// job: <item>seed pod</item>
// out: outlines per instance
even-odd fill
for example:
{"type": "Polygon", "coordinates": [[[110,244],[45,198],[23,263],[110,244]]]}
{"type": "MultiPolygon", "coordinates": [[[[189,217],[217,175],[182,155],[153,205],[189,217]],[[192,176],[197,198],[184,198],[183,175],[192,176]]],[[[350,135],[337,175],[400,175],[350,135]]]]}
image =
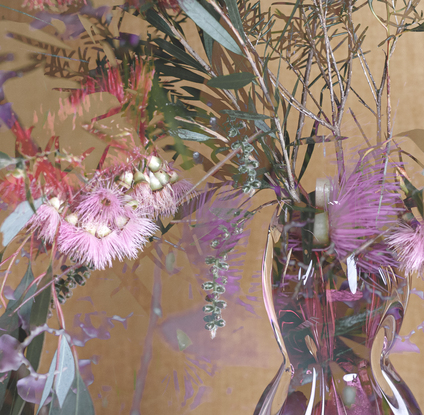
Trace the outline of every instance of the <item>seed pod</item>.
{"type": "Polygon", "coordinates": [[[164,186],[168,184],[170,180],[170,176],[163,170],[162,169],[155,173],[154,172],[155,177],[159,180],[162,185],[164,186]]]}
{"type": "Polygon", "coordinates": [[[147,165],[149,169],[153,172],[159,171],[162,166],[162,163],[161,159],[156,156],[151,156],[149,160],[147,165]]]}
{"type": "Polygon", "coordinates": [[[142,182],[147,182],[146,176],[141,172],[137,170],[134,174],[133,181],[134,179],[134,184],[136,184],[142,182]]]}
{"type": "Polygon", "coordinates": [[[151,171],[149,176],[150,182],[150,187],[152,191],[154,191],[159,190],[163,188],[163,186],[159,180],[158,177],[157,179],[151,171]]]}
{"type": "Polygon", "coordinates": [[[179,179],[179,178],[178,174],[174,171],[172,171],[170,177],[170,183],[172,184],[176,183],[179,179]]]}

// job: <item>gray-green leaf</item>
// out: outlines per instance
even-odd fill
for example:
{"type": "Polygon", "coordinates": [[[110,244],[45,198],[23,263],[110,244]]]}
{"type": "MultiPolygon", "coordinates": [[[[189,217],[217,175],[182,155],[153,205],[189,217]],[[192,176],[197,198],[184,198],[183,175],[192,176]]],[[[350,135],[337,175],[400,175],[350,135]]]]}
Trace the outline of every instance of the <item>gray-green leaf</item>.
{"type": "Polygon", "coordinates": [[[228,32],[224,28],[204,7],[195,0],[179,0],[179,4],[181,8],[193,21],[196,24],[220,44],[229,50],[239,55],[244,55],[238,45],[228,32]]]}
{"type": "Polygon", "coordinates": [[[75,365],[73,355],[70,347],[65,337],[63,335],[61,338],[60,352],[59,357],[58,373],[55,384],[55,389],[60,406],[62,407],[63,403],[74,380],[75,374],[75,365]]]}
{"type": "Polygon", "coordinates": [[[12,158],[7,155],[6,153],[0,151],[0,169],[2,169],[10,165],[15,164],[20,160],[18,159],[12,158]]]}
{"type": "Polygon", "coordinates": [[[212,137],[199,133],[195,132],[185,129],[177,129],[179,130],[175,130],[171,131],[172,134],[177,136],[181,139],[185,140],[202,142],[211,139],[212,137]]]}
{"type": "Polygon", "coordinates": [[[249,120],[262,120],[269,119],[270,117],[266,115],[262,114],[249,113],[241,111],[231,110],[222,110],[221,112],[229,115],[232,117],[240,119],[249,120]]]}
{"type": "Polygon", "coordinates": [[[218,76],[209,80],[207,83],[208,86],[217,88],[222,89],[239,89],[244,87],[253,81],[256,77],[252,74],[247,72],[242,72],[240,73],[236,73],[228,75],[218,76]]]}

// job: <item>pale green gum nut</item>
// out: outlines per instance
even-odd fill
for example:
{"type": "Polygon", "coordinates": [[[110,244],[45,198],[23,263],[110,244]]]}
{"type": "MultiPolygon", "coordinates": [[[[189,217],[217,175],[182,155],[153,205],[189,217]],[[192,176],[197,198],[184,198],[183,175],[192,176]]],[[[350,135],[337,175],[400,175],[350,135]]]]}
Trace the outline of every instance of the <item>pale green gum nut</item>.
{"type": "Polygon", "coordinates": [[[176,183],[179,179],[179,178],[178,174],[174,171],[173,170],[170,176],[170,183],[172,184],[176,183]]]}
{"type": "Polygon", "coordinates": [[[162,169],[155,173],[154,172],[155,177],[159,180],[162,185],[164,186],[168,184],[170,180],[170,176],[163,170],[162,169]]]}
{"type": "Polygon", "coordinates": [[[133,209],[134,211],[138,206],[138,202],[136,200],[132,199],[131,199],[127,201],[125,205],[133,209]]]}
{"type": "Polygon", "coordinates": [[[134,184],[136,184],[142,182],[147,182],[145,175],[141,172],[137,170],[134,174],[133,181],[134,179],[134,184]]]}
{"type": "Polygon", "coordinates": [[[152,172],[151,172],[149,177],[150,181],[150,187],[152,191],[154,191],[159,190],[163,188],[163,186],[157,177],[156,178],[152,172]]]}
{"type": "Polygon", "coordinates": [[[156,156],[151,156],[149,161],[148,162],[148,168],[153,172],[159,171],[162,166],[162,162],[161,159],[156,156]]]}
{"type": "Polygon", "coordinates": [[[78,221],[78,215],[76,213],[72,213],[65,217],[65,220],[72,225],[76,225],[78,221]]]}
{"type": "Polygon", "coordinates": [[[126,186],[131,187],[131,186],[133,179],[134,176],[132,172],[128,171],[122,173],[119,179],[121,182],[125,183],[126,186]]]}

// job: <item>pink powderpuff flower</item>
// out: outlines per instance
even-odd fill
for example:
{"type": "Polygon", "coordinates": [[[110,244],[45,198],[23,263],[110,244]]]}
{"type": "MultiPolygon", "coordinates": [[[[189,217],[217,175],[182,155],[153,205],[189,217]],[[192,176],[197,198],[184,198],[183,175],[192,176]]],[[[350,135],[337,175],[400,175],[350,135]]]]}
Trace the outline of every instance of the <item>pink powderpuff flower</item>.
{"type": "Polygon", "coordinates": [[[173,184],[172,185],[172,189],[174,196],[175,201],[176,203],[183,199],[185,197],[189,198],[196,192],[191,189],[193,189],[193,185],[188,181],[183,179],[178,181],[173,184]]]}
{"type": "Polygon", "coordinates": [[[30,231],[34,231],[38,230],[38,236],[44,239],[47,243],[51,243],[54,241],[56,233],[61,223],[62,219],[58,210],[59,209],[60,201],[56,198],[52,198],[51,200],[41,205],[33,216],[28,223],[30,226],[30,231]]]}
{"type": "Polygon", "coordinates": [[[402,222],[385,238],[386,242],[392,250],[397,253],[397,258],[400,263],[400,268],[408,275],[414,272],[422,273],[424,270],[424,223],[420,222],[416,222],[414,227],[406,223],[402,222]]]}
{"type": "Polygon", "coordinates": [[[113,258],[115,241],[117,237],[116,232],[112,232],[104,238],[98,238],[87,230],[68,223],[63,220],[60,230],[58,240],[58,247],[59,251],[68,256],[75,262],[83,264],[89,264],[96,269],[102,270],[107,267],[111,267],[113,258]]]}
{"type": "Polygon", "coordinates": [[[144,216],[157,217],[158,215],[155,198],[151,189],[147,182],[142,182],[135,185],[130,195],[138,204],[137,210],[137,214],[144,216]]]}
{"type": "Polygon", "coordinates": [[[126,210],[124,206],[125,202],[125,196],[115,184],[111,183],[112,184],[101,183],[92,190],[80,196],[80,197],[75,204],[75,211],[82,222],[109,223],[114,223],[117,218],[126,214],[126,210]]]}
{"type": "MultiPolygon", "coordinates": [[[[138,251],[142,249],[147,242],[148,238],[154,234],[159,229],[150,219],[144,218],[133,218],[127,218],[128,220],[114,239],[112,248],[114,251],[114,255],[121,261],[126,257],[134,260],[138,255],[138,251]]],[[[103,239],[109,238],[107,237],[103,239]]]]}
{"type": "Polygon", "coordinates": [[[162,189],[153,193],[155,204],[155,211],[157,216],[161,215],[168,216],[174,216],[178,208],[176,203],[177,201],[174,196],[174,194],[170,185],[167,185],[162,189]]]}
{"type": "MultiPolygon", "coordinates": [[[[379,158],[383,152],[376,152],[360,159],[352,174],[343,176],[340,185],[334,182],[330,191],[330,200],[326,207],[329,218],[329,233],[339,259],[345,259],[370,239],[377,237],[384,229],[396,223],[398,215],[402,209],[395,206],[402,201],[398,192],[398,185],[393,182],[393,175],[384,172],[385,164],[383,160],[372,165],[372,157],[379,158]]],[[[375,271],[382,265],[397,265],[386,245],[378,243],[358,254],[357,263],[366,269],[375,271]]]]}

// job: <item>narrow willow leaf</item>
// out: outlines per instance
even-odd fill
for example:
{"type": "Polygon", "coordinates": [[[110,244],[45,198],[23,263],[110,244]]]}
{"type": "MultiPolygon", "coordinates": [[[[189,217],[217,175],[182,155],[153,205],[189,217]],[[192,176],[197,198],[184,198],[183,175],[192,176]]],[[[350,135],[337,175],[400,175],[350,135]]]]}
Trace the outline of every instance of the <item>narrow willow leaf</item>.
{"type": "MultiPolygon", "coordinates": [[[[18,205],[14,211],[5,219],[0,228],[0,230],[3,234],[3,246],[7,246],[10,242],[25,226],[34,213],[28,201],[24,201],[18,205]]],[[[42,202],[41,198],[34,201],[34,205],[37,210],[41,206],[42,202]]]]}
{"type": "Polygon", "coordinates": [[[62,407],[62,405],[74,380],[75,374],[75,365],[73,355],[70,347],[65,337],[62,335],[61,340],[59,357],[58,372],[55,384],[55,389],[57,397],[59,402],[59,406],[62,407]]]}
{"type": "Polygon", "coordinates": [[[228,75],[220,76],[210,79],[207,83],[208,86],[217,88],[222,89],[239,89],[244,87],[252,82],[256,78],[253,74],[246,72],[242,72],[240,73],[236,73],[228,75]]]}
{"type": "Polygon", "coordinates": [[[40,410],[46,401],[52,389],[55,374],[57,357],[57,351],[56,351],[50,366],[46,382],[43,391],[39,407],[37,411],[37,415],[40,411],[40,410]]]}
{"type": "MultiPolygon", "coordinates": [[[[31,327],[44,325],[46,323],[50,302],[51,293],[50,286],[48,286],[37,296],[35,298],[32,307],[30,322],[31,327]]],[[[26,356],[35,370],[37,370],[39,365],[44,339],[44,332],[33,339],[28,347],[26,356]]],[[[50,266],[45,277],[40,282],[38,288],[44,287],[52,280],[52,270],[50,266]]]]}
{"type": "Polygon", "coordinates": [[[195,23],[215,40],[229,50],[239,55],[244,55],[235,41],[219,22],[201,5],[195,0],[179,0],[179,4],[181,8],[195,23]]]}
{"type": "Polygon", "coordinates": [[[157,29],[161,31],[171,37],[175,37],[175,36],[172,31],[169,27],[164,21],[153,9],[149,8],[146,13],[145,15],[148,22],[149,23],[157,29]]]}
{"type": "Polygon", "coordinates": [[[177,129],[179,130],[175,130],[171,131],[172,134],[178,136],[180,139],[185,140],[201,142],[206,141],[211,139],[212,137],[199,133],[184,129],[177,129]]]}
{"type": "Polygon", "coordinates": [[[204,48],[209,61],[212,65],[213,57],[213,47],[214,41],[212,37],[210,36],[205,32],[203,34],[203,38],[204,48]]]}
{"type": "Polygon", "coordinates": [[[197,83],[204,83],[205,78],[199,75],[184,68],[177,66],[170,66],[166,65],[161,61],[156,61],[155,66],[157,71],[162,73],[166,76],[170,76],[189,81],[197,83]]]}
{"type": "Polygon", "coordinates": [[[2,169],[9,166],[13,164],[15,164],[21,159],[17,159],[9,157],[6,153],[0,151],[0,169],[2,169]]]}
{"type": "Polygon", "coordinates": [[[239,33],[243,40],[244,41],[246,41],[245,34],[243,29],[243,25],[237,4],[237,0],[225,0],[225,3],[227,7],[230,19],[232,23],[239,33]]]}
{"type": "Polygon", "coordinates": [[[235,118],[243,119],[248,120],[262,120],[269,119],[270,117],[266,115],[262,114],[249,113],[241,111],[231,110],[222,110],[221,112],[229,115],[235,118]]]}
{"type": "Polygon", "coordinates": [[[177,338],[180,352],[184,350],[192,344],[192,342],[189,336],[183,331],[179,329],[177,329],[177,338]]]}
{"type": "Polygon", "coordinates": [[[206,73],[206,71],[201,64],[184,51],[177,46],[160,38],[152,40],[161,48],[167,52],[172,56],[178,59],[183,63],[192,67],[198,70],[206,73]]]}

